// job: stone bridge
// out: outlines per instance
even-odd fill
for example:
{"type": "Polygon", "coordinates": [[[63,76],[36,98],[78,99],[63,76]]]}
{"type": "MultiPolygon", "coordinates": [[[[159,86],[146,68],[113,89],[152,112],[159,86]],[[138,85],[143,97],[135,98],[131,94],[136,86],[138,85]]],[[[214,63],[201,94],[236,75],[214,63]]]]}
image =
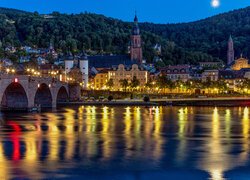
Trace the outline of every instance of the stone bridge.
{"type": "Polygon", "coordinates": [[[0,93],[1,109],[29,109],[34,107],[38,105],[42,107],[42,108],[47,107],[56,107],[57,103],[69,101],[69,85],[56,79],[48,77],[49,78],[39,77],[33,77],[25,75],[0,75],[0,93]]]}

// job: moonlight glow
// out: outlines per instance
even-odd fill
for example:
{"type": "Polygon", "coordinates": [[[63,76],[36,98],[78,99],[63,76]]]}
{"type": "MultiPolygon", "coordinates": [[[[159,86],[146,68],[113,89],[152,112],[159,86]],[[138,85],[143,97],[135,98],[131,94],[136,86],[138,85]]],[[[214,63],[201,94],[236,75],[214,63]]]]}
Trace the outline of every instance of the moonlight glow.
{"type": "Polygon", "coordinates": [[[211,2],[211,6],[215,8],[219,7],[220,5],[220,1],[218,0],[212,0],[211,2]]]}

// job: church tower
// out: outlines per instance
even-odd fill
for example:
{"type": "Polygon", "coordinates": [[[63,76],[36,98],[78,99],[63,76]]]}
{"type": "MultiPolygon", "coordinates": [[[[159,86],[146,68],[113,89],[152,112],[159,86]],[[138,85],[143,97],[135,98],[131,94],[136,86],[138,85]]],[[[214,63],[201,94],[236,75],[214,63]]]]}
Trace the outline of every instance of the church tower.
{"type": "Polygon", "coordinates": [[[137,15],[135,15],[134,22],[134,24],[132,32],[131,39],[130,52],[131,60],[137,62],[135,63],[141,64],[143,59],[142,54],[142,43],[141,39],[140,30],[139,28],[137,15]]]}
{"type": "Polygon", "coordinates": [[[230,65],[233,61],[234,63],[234,45],[233,40],[231,36],[232,35],[230,35],[228,43],[227,59],[227,65],[230,65]]]}

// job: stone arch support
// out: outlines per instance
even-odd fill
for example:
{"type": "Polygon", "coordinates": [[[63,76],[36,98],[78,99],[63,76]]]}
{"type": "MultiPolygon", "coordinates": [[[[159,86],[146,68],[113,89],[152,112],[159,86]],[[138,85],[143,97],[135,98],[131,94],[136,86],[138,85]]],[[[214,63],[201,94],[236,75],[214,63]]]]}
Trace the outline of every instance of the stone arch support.
{"type": "Polygon", "coordinates": [[[31,77],[23,75],[18,76],[12,75],[0,75],[0,101],[2,101],[6,88],[12,83],[18,83],[23,88],[28,100],[27,107],[28,108],[33,108],[35,105],[35,103],[42,103],[44,106],[47,103],[51,105],[49,106],[56,107],[58,94],[61,88],[63,88],[65,92],[65,89],[69,97],[69,89],[68,84],[59,81],[52,78],[31,77]],[[50,102],[46,102],[46,99],[52,101],[50,102]]]}
{"type": "MultiPolygon", "coordinates": [[[[13,101],[11,106],[18,108],[18,106],[23,106],[26,102],[22,102],[22,101],[26,101],[25,99],[27,98],[27,106],[26,104],[24,108],[28,108],[29,104],[30,97],[28,93],[29,93],[28,82],[25,78],[21,77],[20,78],[13,76],[0,76],[0,99],[1,103],[4,99],[2,98],[5,98],[5,101],[11,101],[11,98],[12,98],[16,99],[13,101]],[[23,93],[23,96],[25,93],[26,98],[24,99],[23,99],[21,98],[20,93],[23,93]],[[7,96],[11,96],[13,97],[6,97],[7,94],[7,96]],[[22,99],[18,99],[19,98],[20,98],[22,99]]],[[[7,105],[8,102],[5,102],[5,105],[7,105]]]]}

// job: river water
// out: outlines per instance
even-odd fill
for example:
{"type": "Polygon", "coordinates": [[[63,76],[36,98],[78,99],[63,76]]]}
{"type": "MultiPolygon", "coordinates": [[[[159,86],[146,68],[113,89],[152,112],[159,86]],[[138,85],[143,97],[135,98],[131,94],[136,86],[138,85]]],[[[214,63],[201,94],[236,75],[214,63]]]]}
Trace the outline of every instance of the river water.
{"type": "Polygon", "coordinates": [[[225,108],[198,107],[109,107],[80,106],[76,107],[62,108],[55,111],[35,114],[21,113],[2,113],[0,117],[0,179],[93,179],[116,180],[187,179],[210,179],[214,180],[233,179],[250,179],[250,109],[245,107],[225,108]]]}

